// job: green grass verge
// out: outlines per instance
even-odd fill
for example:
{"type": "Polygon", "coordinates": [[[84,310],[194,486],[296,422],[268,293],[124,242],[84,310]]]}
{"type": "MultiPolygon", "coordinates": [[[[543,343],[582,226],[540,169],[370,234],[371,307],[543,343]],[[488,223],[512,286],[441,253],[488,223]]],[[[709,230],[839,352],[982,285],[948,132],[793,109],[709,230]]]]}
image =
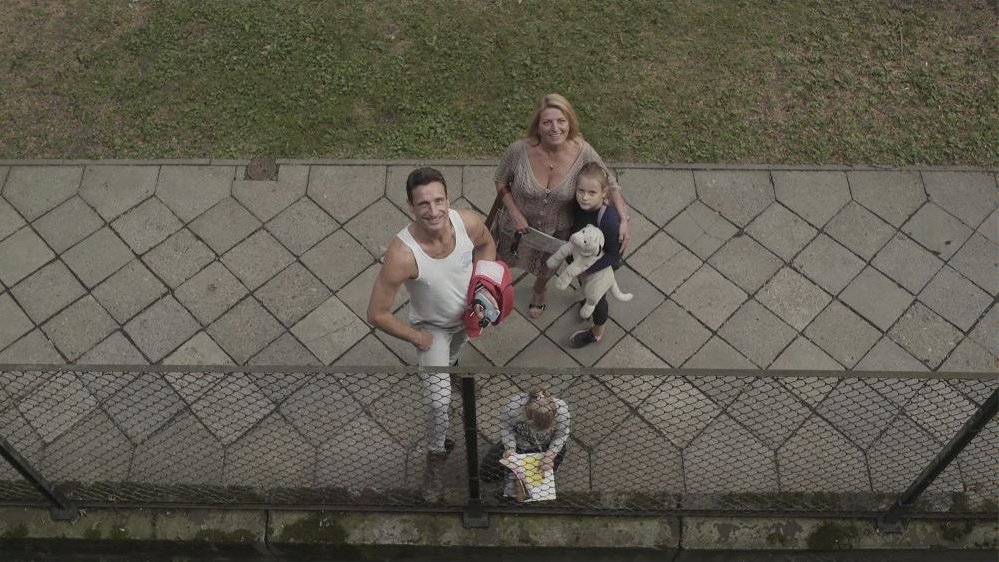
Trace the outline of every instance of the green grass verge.
{"type": "Polygon", "coordinates": [[[0,139],[0,157],[63,157],[110,158],[211,157],[454,158],[495,158],[521,132],[536,100],[545,92],[562,92],[576,104],[586,136],[609,161],[692,162],[954,164],[993,166],[999,163],[999,36],[993,0],[812,0],[540,1],[528,0],[378,1],[68,0],[48,2],[13,1],[0,7],[10,39],[0,46],[0,66],[10,69],[10,79],[0,81],[0,110],[8,126],[0,139]]]}

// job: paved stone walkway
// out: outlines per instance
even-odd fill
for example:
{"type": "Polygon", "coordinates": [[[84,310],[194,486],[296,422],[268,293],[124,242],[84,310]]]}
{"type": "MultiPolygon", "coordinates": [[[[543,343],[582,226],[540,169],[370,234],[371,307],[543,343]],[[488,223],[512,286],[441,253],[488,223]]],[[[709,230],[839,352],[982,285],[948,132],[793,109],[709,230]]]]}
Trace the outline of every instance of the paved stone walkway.
{"type": "MultiPolygon", "coordinates": [[[[728,368],[988,371],[994,368],[997,331],[997,183],[995,171],[622,166],[614,166],[633,211],[633,239],[618,280],[636,298],[628,303],[611,302],[611,322],[604,342],[581,350],[566,349],[566,338],[583,324],[572,307],[578,295],[551,289],[548,310],[540,320],[528,320],[526,309],[531,280],[526,274],[518,281],[518,311],[501,327],[474,341],[463,357],[463,365],[694,367],[728,368]]],[[[244,181],[244,162],[186,162],[5,162],[0,165],[0,363],[331,364],[399,364],[413,360],[412,347],[373,331],[363,318],[379,259],[392,235],[408,221],[403,185],[412,162],[284,162],[277,181],[244,181]]],[[[492,162],[441,162],[455,206],[488,210],[494,193],[492,162]]],[[[407,313],[403,296],[398,314],[407,313]]]]}

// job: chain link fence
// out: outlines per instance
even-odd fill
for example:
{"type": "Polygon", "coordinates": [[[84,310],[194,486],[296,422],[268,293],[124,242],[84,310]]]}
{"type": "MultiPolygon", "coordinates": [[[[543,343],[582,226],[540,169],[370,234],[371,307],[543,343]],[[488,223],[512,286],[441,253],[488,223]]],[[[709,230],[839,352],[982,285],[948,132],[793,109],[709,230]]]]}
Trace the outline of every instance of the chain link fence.
{"type": "MultiPolygon", "coordinates": [[[[337,509],[462,510],[471,502],[488,510],[575,513],[876,514],[887,510],[999,389],[999,378],[978,374],[637,370],[449,369],[439,376],[412,369],[332,368],[328,369],[120,367],[0,368],[0,439],[70,502],[79,505],[313,506],[337,509]],[[556,499],[518,503],[511,470],[488,471],[512,446],[519,453],[552,451],[556,499]]],[[[999,424],[993,410],[982,429],[908,510],[914,514],[995,515],[999,493],[999,424]]],[[[11,464],[0,462],[0,503],[22,505],[48,502],[11,464]]]]}

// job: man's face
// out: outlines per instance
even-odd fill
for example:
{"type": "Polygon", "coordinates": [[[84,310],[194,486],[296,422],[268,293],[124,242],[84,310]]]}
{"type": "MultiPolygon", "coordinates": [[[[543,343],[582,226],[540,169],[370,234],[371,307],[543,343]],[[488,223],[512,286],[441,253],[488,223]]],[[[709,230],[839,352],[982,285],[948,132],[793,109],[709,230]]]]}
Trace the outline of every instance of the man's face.
{"type": "Polygon", "coordinates": [[[424,228],[431,231],[437,231],[446,227],[449,208],[449,203],[445,188],[443,184],[437,181],[414,188],[411,193],[410,209],[416,222],[424,228]]]}

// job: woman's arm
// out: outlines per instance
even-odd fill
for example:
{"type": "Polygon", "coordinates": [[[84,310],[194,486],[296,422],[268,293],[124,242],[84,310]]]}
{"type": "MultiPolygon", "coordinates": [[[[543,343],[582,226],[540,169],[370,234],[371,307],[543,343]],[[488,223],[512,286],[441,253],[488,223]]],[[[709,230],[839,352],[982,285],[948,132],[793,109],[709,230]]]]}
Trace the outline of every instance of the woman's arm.
{"type": "Polygon", "coordinates": [[[620,222],[618,239],[619,243],[619,252],[622,256],[626,250],[627,246],[630,241],[630,217],[628,207],[621,193],[620,189],[610,191],[609,197],[613,206],[619,214],[620,222]]]}
{"type": "Polygon", "coordinates": [[[528,222],[516,204],[512,195],[509,184],[505,182],[496,182],[497,193],[501,196],[503,205],[511,219],[515,230],[522,233],[527,233],[529,225],[528,222]]]}

